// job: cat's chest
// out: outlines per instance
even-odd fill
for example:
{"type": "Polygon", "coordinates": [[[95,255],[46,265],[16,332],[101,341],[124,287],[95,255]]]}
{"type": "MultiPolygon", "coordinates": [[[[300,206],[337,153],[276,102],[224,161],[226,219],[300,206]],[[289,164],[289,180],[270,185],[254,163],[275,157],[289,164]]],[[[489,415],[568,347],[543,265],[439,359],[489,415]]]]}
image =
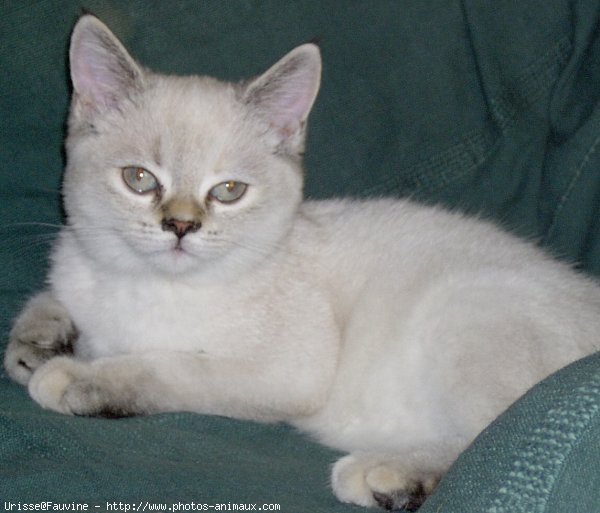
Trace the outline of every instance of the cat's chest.
{"type": "Polygon", "coordinates": [[[171,351],[202,352],[219,355],[230,355],[245,351],[251,342],[238,334],[255,331],[255,324],[260,321],[255,314],[256,303],[242,291],[235,291],[222,287],[202,288],[176,281],[149,279],[126,279],[94,274],[87,269],[54,281],[53,287],[59,299],[68,309],[81,335],[77,351],[81,356],[94,358],[111,355],[155,351],[171,351]]]}

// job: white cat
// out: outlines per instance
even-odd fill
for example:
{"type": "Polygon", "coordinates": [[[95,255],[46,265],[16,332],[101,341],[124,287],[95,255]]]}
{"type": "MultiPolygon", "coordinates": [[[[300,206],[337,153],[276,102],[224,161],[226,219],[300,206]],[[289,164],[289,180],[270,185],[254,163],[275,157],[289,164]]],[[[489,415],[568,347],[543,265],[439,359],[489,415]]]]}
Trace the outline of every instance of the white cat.
{"type": "Polygon", "coordinates": [[[118,416],[182,410],[256,420],[290,422],[330,446],[350,453],[333,466],[332,487],[339,500],[367,506],[417,508],[455,458],[485,426],[534,383],[560,367],[597,349],[600,341],[600,286],[535,248],[485,222],[400,200],[302,202],[302,157],[306,121],[319,87],[321,62],[318,48],[311,43],[298,47],[258,78],[236,86],[205,77],[176,77],[157,75],[139,66],[110,31],[92,15],[84,15],[75,27],[69,52],[74,90],[70,115],[64,193],[67,221],[54,248],[47,290],[32,298],[15,322],[4,359],[7,370],[41,406],[68,414],[118,416]]]}

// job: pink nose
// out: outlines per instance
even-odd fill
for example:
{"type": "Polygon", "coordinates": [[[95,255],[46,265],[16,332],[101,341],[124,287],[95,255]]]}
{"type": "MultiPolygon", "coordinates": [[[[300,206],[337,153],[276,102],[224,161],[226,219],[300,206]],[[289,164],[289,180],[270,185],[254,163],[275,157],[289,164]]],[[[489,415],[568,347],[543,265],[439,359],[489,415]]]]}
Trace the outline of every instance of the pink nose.
{"type": "Polygon", "coordinates": [[[164,219],[162,222],[162,229],[166,231],[173,231],[180,240],[183,237],[188,233],[194,232],[200,229],[202,223],[191,221],[184,221],[176,219],[164,219]]]}

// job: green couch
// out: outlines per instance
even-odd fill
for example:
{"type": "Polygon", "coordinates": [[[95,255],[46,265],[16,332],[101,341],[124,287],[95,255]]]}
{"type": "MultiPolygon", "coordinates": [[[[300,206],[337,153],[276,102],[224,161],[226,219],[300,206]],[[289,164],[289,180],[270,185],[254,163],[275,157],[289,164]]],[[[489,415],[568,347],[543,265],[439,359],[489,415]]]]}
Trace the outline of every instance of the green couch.
{"type": "MultiPolygon", "coordinates": [[[[69,92],[66,54],[69,32],[84,7],[105,21],[141,62],[164,72],[209,74],[233,81],[260,72],[297,44],[318,38],[324,55],[323,87],[311,118],[308,146],[306,194],[311,197],[401,195],[489,217],[521,235],[534,238],[553,253],[594,274],[600,274],[600,58],[599,5],[598,1],[534,0],[410,0],[258,0],[131,0],[2,0],[0,8],[0,346],[5,344],[10,322],[28,296],[43,285],[48,249],[62,219],[59,188],[63,164],[62,137],[69,92]]],[[[232,510],[234,504],[279,504],[282,512],[350,512],[364,509],[337,503],[328,486],[329,467],[339,455],[285,426],[256,424],[183,413],[119,420],[71,418],[40,410],[3,372],[0,376],[0,502],[5,509],[15,511],[48,501],[96,511],[139,510],[162,503],[187,512],[194,506],[222,504],[221,509],[232,510]]],[[[594,355],[571,366],[536,387],[483,433],[458,461],[422,509],[422,513],[600,512],[600,358],[594,355]]]]}

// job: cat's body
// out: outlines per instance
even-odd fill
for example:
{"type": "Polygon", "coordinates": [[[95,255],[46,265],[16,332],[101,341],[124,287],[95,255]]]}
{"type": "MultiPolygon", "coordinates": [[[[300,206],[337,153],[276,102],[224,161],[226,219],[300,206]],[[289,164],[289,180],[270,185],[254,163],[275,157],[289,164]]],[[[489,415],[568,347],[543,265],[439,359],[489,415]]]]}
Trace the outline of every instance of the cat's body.
{"type": "Polygon", "coordinates": [[[600,287],[538,250],[485,222],[400,200],[302,202],[301,161],[304,125],[318,88],[320,60],[314,45],[298,47],[264,75],[246,85],[232,86],[204,78],[166,78],[140,70],[106,28],[87,15],[76,28],[70,52],[75,94],[71,115],[64,199],[69,220],[54,249],[48,291],[33,298],[15,323],[5,361],[10,375],[26,385],[40,405],[74,415],[117,415],[186,410],[264,421],[286,421],[310,433],[323,442],[352,454],[335,464],[331,483],[339,499],[364,505],[415,506],[479,431],[530,386],[563,365],[596,350],[600,341],[600,287]],[[72,348],[76,358],[55,356],[72,348]]]}

